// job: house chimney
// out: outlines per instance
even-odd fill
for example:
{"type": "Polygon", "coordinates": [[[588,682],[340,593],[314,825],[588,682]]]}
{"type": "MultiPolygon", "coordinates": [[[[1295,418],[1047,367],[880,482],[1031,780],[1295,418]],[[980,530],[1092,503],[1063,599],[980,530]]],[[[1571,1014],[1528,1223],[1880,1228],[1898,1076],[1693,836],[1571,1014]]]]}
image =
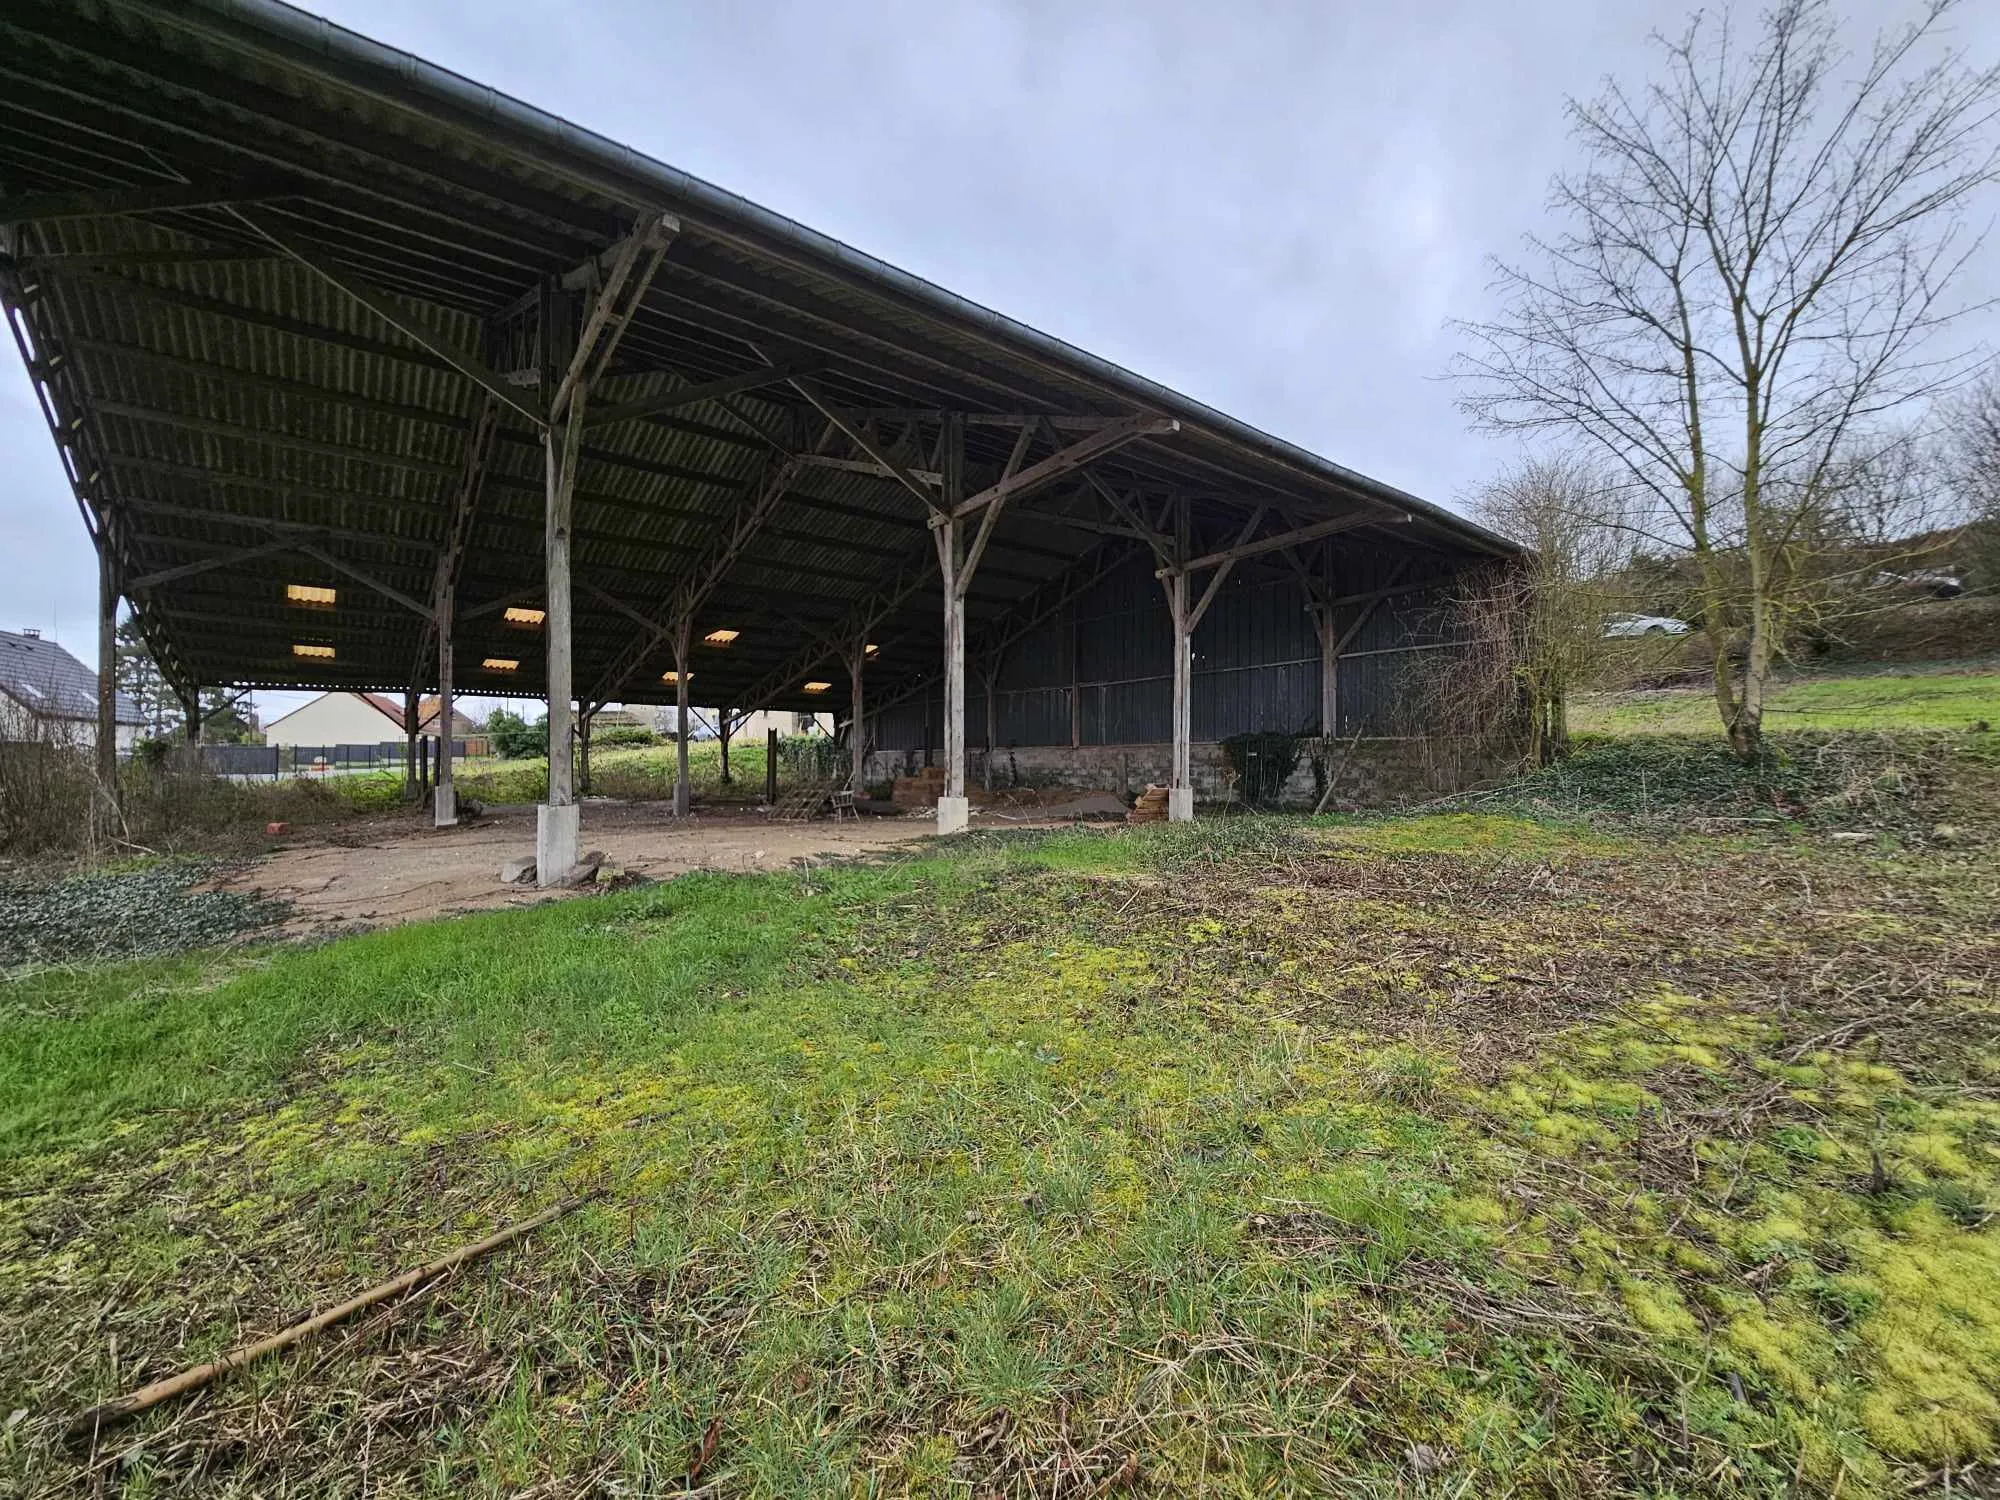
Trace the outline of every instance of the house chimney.
{"type": "Polygon", "coordinates": [[[41,639],[41,630],[36,627],[24,627],[20,633],[26,638],[31,639],[41,639]]]}

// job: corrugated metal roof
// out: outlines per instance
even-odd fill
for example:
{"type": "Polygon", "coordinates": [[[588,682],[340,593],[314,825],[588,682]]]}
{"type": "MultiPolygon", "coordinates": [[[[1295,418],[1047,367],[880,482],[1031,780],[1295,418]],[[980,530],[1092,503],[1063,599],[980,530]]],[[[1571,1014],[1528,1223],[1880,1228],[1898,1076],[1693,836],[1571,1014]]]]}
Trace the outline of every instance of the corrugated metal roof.
{"type": "MultiPolygon", "coordinates": [[[[459,485],[480,393],[452,364],[278,248],[227,205],[246,208],[345,276],[366,282],[433,341],[475,351],[508,337],[501,312],[603,251],[645,214],[671,212],[682,226],[593,401],[600,409],[660,391],[758,372],[770,358],[810,360],[827,400],[883,414],[877,438],[927,452],[943,410],[1078,419],[1154,414],[1183,425],[1100,458],[1092,472],[1124,494],[1192,496],[1197,545],[1229,540],[1249,507],[1271,506],[1272,526],[1390,506],[1409,523],[1351,535],[1363,554],[1421,553],[1447,562],[1511,547],[1453,515],[1286,444],[659,163],[410,57],[268,0],[20,0],[0,20],[0,218],[11,200],[126,188],[202,187],[201,203],[94,213],[22,212],[0,278],[93,520],[107,520],[129,579],[173,575],[135,592],[154,634],[197,681],[396,690],[434,682],[418,652],[425,624],[384,590],[427,601],[459,485]],[[289,581],[337,589],[334,609],[304,613],[285,600],[289,581]],[[309,542],[336,565],[269,546],[309,542]],[[334,646],[333,659],[294,656],[300,642],[334,646]],[[193,570],[262,545],[256,558],[193,570]]],[[[579,473],[574,536],[576,682],[588,693],[627,651],[637,627],[606,595],[648,617],[667,602],[765,482],[777,451],[810,450],[818,420],[798,391],[775,385],[593,430],[579,473]]],[[[741,631],[728,650],[698,653],[702,698],[722,702],[764,683],[779,706],[812,705],[772,675],[928,550],[923,511],[893,478],[806,468],[721,580],[696,628],[741,631]]],[[[537,429],[510,412],[503,419],[466,554],[455,637],[463,691],[539,693],[541,656],[501,607],[540,598],[544,463],[537,429]],[[481,677],[486,655],[520,659],[515,673],[481,677]]],[[[968,600],[975,632],[1097,550],[1103,534],[1018,504],[1001,520],[968,600]]],[[[889,677],[935,658],[941,610],[934,578],[878,623],[889,677]]],[[[999,476],[1016,433],[974,424],[966,436],[966,472],[975,486],[999,476]]],[[[627,686],[634,694],[669,663],[662,646],[627,686]]]]}

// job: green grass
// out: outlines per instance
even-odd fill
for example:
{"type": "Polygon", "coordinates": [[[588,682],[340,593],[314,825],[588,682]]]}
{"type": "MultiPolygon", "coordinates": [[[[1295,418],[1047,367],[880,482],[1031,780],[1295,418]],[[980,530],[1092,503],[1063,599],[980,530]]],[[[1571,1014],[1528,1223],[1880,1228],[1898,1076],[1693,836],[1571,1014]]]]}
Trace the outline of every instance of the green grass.
{"type": "MultiPolygon", "coordinates": [[[[671,797],[677,770],[677,747],[669,744],[592,750],[592,789],[595,794],[639,800],[671,797]]],[[[766,787],[766,745],[755,740],[732,744],[730,759],[731,781],[721,782],[720,744],[710,740],[689,745],[690,786],[696,798],[711,801],[759,801],[766,787]]],[[[513,760],[486,759],[463,764],[454,776],[461,793],[492,804],[530,803],[546,797],[547,760],[538,757],[513,760]]],[[[794,784],[794,771],[781,761],[781,787],[794,784]]]]}
{"type": "MultiPolygon", "coordinates": [[[[1910,673],[1864,672],[1835,676],[1805,676],[1779,680],[1767,699],[1765,723],[1767,730],[1964,730],[1981,722],[2000,727],[2000,671],[1910,673]]],[[[1570,707],[1570,726],[1573,733],[1630,736],[1658,734],[1720,734],[1719,718],[1712,691],[1704,687],[1579,694],[1570,707]]]]}
{"type": "Polygon", "coordinates": [[[880,863],[760,876],[695,875],[662,886],[292,948],[41,971],[0,985],[0,1410],[27,1413],[0,1433],[7,1466],[124,1495],[354,1492],[359,1454],[383,1492],[824,1494],[1879,1495],[1995,1457],[2000,1418],[2000,1044],[1993,1021],[1995,863],[1981,848],[1868,855],[1784,836],[1730,845],[1495,812],[1303,822],[1250,818],[1103,833],[982,834],[880,863]],[[582,1212],[421,1298],[132,1425],[94,1460],[58,1445],[66,1417],[584,1188],[602,1195],[582,1212]]]}

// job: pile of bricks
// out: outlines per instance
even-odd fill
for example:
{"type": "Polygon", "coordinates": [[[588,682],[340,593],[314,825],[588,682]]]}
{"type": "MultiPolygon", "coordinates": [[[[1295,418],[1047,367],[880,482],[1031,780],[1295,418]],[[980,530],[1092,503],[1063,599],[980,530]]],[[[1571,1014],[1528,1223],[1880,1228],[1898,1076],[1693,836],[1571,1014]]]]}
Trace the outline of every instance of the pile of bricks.
{"type": "Polygon", "coordinates": [[[1126,816],[1126,821],[1133,824],[1164,821],[1168,820],[1168,789],[1165,785],[1148,784],[1143,794],[1138,797],[1126,816]]]}

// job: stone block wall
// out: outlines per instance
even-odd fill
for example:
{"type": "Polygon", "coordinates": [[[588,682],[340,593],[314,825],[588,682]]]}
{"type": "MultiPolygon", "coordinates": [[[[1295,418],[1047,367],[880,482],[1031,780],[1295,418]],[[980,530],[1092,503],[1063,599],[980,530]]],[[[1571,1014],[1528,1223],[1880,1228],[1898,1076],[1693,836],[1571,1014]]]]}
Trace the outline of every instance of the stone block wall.
{"type": "MultiPolygon", "coordinates": [[[[1382,806],[1415,798],[1436,797],[1506,775],[1510,768],[1503,754],[1453,755],[1446,746],[1409,738],[1362,738],[1348,758],[1348,742],[1307,742],[1285,790],[1284,806],[1309,810],[1318,797],[1312,762],[1319,755],[1329,770],[1347,761],[1333,800],[1334,805],[1382,806]]],[[[1171,744],[1162,742],[1107,746],[1006,746],[993,751],[993,787],[999,793],[1016,786],[1068,792],[1137,795],[1150,783],[1166,784],[1170,776],[1171,744]]],[[[1193,779],[1198,803],[1227,801],[1232,787],[1229,766],[1219,742],[1197,742],[1191,747],[1193,779]]],[[[873,751],[866,760],[870,784],[912,774],[923,764],[918,751],[873,751]]],[[[983,786],[985,751],[967,749],[967,788],[983,786]]]]}

